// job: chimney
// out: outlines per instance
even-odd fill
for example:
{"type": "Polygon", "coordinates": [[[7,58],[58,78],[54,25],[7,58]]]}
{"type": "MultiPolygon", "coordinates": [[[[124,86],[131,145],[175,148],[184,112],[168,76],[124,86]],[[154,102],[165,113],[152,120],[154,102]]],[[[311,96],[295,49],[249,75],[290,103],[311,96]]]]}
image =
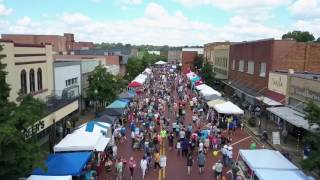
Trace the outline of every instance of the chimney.
{"type": "Polygon", "coordinates": [[[294,69],[290,69],[288,70],[289,74],[294,74],[294,69]]]}

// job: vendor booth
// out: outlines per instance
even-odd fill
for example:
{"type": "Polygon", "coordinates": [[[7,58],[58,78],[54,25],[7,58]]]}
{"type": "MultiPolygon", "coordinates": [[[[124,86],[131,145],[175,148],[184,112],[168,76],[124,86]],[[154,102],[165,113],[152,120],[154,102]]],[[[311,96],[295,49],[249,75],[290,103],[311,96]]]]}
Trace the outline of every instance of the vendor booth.
{"type": "Polygon", "coordinates": [[[221,98],[213,100],[207,102],[207,105],[210,107],[214,107],[215,105],[225,103],[226,101],[221,98]]]}
{"type": "Polygon", "coordinates": [[[262,149],[257,150],[240,150],[239,153],[244,162],[241,161],[239,162],[240,168],[244,175],[248,179],[254,179],[258,178],[260,180],[266,180],[283,179],[294,180],[306,180],[309,178],[292,163],[287,159],[279,152],[274,150],[262,149]]]}
{"type": "Polygon", "coordinates": [[[119,118],[118,116],[111,116],[107,114],[103,115],[100,117],[94,120],[99,122],[103,122],[113,125],[118,124],[120,119],[119,118]]]}
{"type": "Polygon", "coordinates": [[[216,95],[221,96],[221,93],[208,86],[208,87],[205,88],[200,90],[200,94],[204,95],[202,96],[207,96],[216,95]]]}
{"type": "Polygon", "coordinates": [[[229,101],[225,102],[219,103],[218,104],[214,104],[213,107],[218,113],[225,114],[230,114],[237,115],[244,114],[244,111],[238,107],[238,106],[229,101]]]}
{"type": "Polygon", "coordinates": [[[153,73],[152,72],[152,71],[150,68],[146,68],[144,71],[144,73],[149,74],[153,73]]]}
{"type": "Polygon", "coordinates": [[[168,63],[163,61],[159,61],[154,64],[156,65],[166,65],[168,63]]]}
{"type": "Polygon", "coordinates": [[[56,145],[54,147],[54,152],[76,151],[93,151],[95,150],[100,152],[105,150],[110,140],[111,136],[111,125],[107,123],[101,122],[89,121],[89,122],[83,125],[78,129],[73,132],[74,133],[69,134],[64,138],[56,145]]]}
{"type": "Polygon", "coordinates": [[[134,88],[142,86],[142,83],[136,82],[137,81],[132,81],[128,86],[128,88],[134,88]]]}
{"type": "Polygon", "coordinates": [[[62,176],[67,175],[76,176],[80,176],[83,174],[83,170],[86,165],[92,157],[92,153],[90,152],[74,152],[70,153],[62,153],[50,154],[47,159],[46,161],[47,171],[43,169],[39,168],[35,169],[32,173],[32,175],[43,175],[43,177],[48,176],[62,176]]]}
{"type": "Polygon", "coordinates": [[[127,99],[131,100],[135,97],[135,93],[128,91],[127,92],[123,92],[117,96],[122,99],[127,99]]]}
{"type": "Polygon", "coordinates": [[[219,99],[224,99],[222,97],[215,94],[207,96],[204,96],[204,100],[208,102],[209,101],[219,99]]]}

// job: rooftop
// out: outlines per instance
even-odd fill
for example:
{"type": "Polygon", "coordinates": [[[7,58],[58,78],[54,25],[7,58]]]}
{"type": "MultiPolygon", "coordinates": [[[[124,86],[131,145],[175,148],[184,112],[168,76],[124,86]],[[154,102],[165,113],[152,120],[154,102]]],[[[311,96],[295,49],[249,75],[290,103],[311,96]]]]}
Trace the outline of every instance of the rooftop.
{"type": "Polygon", "coordinates": [[[297,77],[305,79],[314,80],[320,81],[320,73],[306,72],[297,72],[289,73],[289,71],[285,71],[277,70],[278,71],[274,71],[272,72],[283,74],[287,74],[291,76],[297,77]]]}

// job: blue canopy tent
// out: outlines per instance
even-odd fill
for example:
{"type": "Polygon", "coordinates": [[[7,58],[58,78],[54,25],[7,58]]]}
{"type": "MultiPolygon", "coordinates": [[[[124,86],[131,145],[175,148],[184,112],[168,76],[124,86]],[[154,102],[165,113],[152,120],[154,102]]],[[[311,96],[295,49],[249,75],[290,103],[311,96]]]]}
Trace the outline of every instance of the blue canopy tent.
{"type": "Polygon", "coordinates": [[[130,100],[128,99],[122,98],[117,100],[122,101],[127,103],[127,106],[130,102],[130,100]]]}
{"type": "Polygon", "coordinates": [[[118,108],[126,108],[128,104],[129,103],[124,101],[118,100],[115,101],[106,107],[107,109],[118,108]]]}
{"type": "Polygon", "coordinates": [[[69,175],[76,176],[80,176],[84,167],[91,158],[92,153],[90,152],[74,152],[70,153],[62,153],[50,154],[47,159],[46,162],[47,168],[48,166],[48,171],[46,172],[42,169],[38,168],[33,171],[31,175],[41,175],[56,176],[69,175]]]}
{"type": "Polygon", "coordinates": [[[126,91],[128,92],[122,92],[121,95],[120,93],[118,97],[122,99],[127,99],[131,100],[135,97],[135,93],[130,91],[126,91]]]}
{"type": "Polygon", "coordinates": [[[111,124],[117,124],[119,121],[119,117],[117,116],[113,116],[106,114],[105,114],[100,117],[94,120],[94,121],[101,122],[105,122],[111,124]]]}

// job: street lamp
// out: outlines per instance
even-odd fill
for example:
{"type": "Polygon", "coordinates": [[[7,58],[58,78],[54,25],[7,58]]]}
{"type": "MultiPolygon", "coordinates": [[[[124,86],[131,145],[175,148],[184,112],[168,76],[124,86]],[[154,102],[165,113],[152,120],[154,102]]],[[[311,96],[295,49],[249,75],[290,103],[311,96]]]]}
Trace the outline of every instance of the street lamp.
{"type": "Polygon", "coordinates": [[[95,117],[97,117],[97,101],[98,97],[97,99],[98,91],[96,88],[94,91],[95,96],[94,94],[94,99],[95,113],[95,117]]]}

